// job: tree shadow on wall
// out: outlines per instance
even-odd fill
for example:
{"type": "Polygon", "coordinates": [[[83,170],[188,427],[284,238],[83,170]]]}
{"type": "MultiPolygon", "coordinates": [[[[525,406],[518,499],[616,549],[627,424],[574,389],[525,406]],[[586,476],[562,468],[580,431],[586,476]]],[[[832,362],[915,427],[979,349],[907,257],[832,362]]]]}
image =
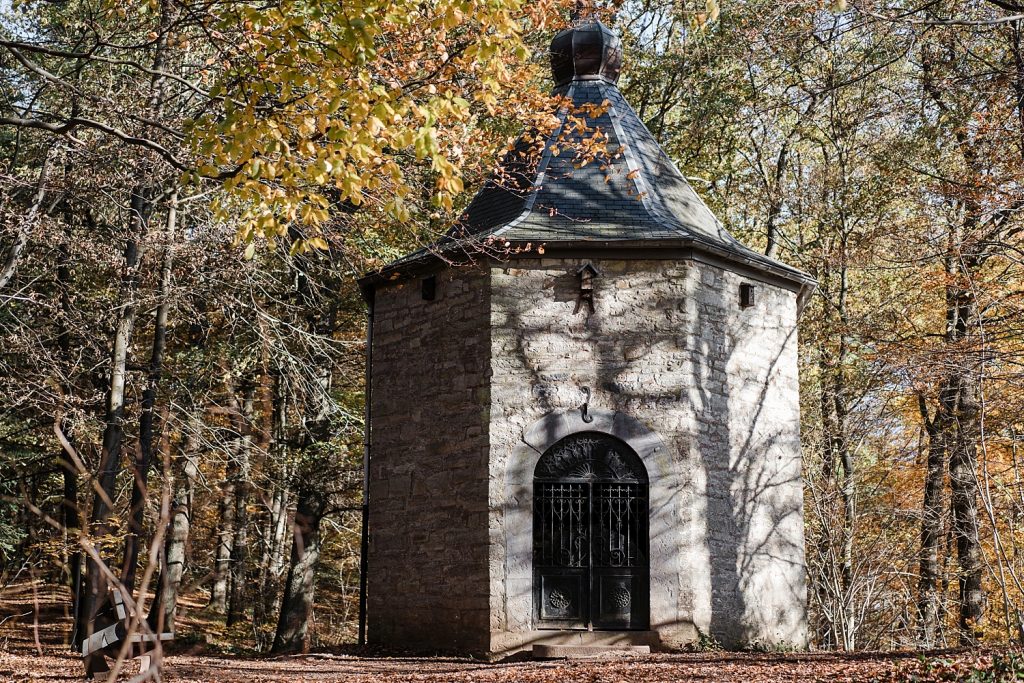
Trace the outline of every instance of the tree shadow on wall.
{"type": "MultiPolygon", "coordinates": [[[[578,287],[573,265],[564,274],[547,278],[544,291],[565,309],[564,328],[552,330],[550,310],[537,312],[534,298],[502,296],[496,286],[492,306],[501,305],[506,329],[515,330],[515,345],[505,363],[528,384],[536,414],[492,414],[493,421],[513,421],[523,429],[551,411],[577,409],[584,398],[580,386],[593,388],[592,406],[634,415],[661,435],[670,449],[674,480],[703,488],[702,547],[692,549],[708,556],[710,595],[694,595],[688,611],[699,616],[697,626],[728,647],[781,644],[802,646],[805,604],[802,534],[793,532],[802,522],[801,496],[791,494],[801,490],[799,467],[784,461],[798,445],[792,432],[798,425],[773,423],[775,417],[766,408],[779,361],[796,333],[795,328],[771,350],[755,379],[730,381],[730,367],[746,362],[751,349],[765,351],[762,340],[748,338],[761,328],[735,323],[743,315],[738,304],[725,297],[719,307],[660,294],[666,273],[651,272],[649,286],[638,285],[628,292],[637,305],[620,304],[612,297],[616,274],[601,277],[595,296],[598,312],[588,316],[586,305],[573,315],[578,287]],[[551,335],[564,335],[587,351],[540,354],[551,335]],[[651,350],[658,352],[664,371],[644,380],[651,350]],[[659,315],[646,317],[651,326],[632,325],[637,308],[659,315]],[[663,412],[682,422],[667,428],[651,416],[663,412]],[[781,564],[787,567],[787,582],[769,578],[781,564]],[[759,599],[769,589],[775,593],[770,601],[759,599]],[[699,467],[699,476],[683,470],[699,467]]],[[[700,278],[702,270],[690,265],[678,270],[677,278],[700,278]]],[[[651,515],[668,514],[681,525],[679,505],[673,510],[650,510],[651,515]]],[[[507,472],[505,476],[532,482],[533,472],[507,472]]],[[[698,280],[685,290],[687,299],[707,285],[698,280]]],[[[678,581],[685,594],[689,577],[666,577],[678,581]]],[[[508,588],[520,600],[528,587],[508,588]]],[[[670,628],[678,624],[652,623],[652,629],[670,628]]],[[[676,495],[687,495],[681,482],[676,495]]],[[[652,535],[651,547],[660,541],[652,535]]]]}

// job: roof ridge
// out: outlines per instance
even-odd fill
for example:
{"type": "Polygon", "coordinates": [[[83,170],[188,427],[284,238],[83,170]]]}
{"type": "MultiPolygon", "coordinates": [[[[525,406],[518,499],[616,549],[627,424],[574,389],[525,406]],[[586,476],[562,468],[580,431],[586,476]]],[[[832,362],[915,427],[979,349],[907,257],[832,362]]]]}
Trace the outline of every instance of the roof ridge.
{"type": "MultiPolygon", "coordinates": [[[[568,111],[569,103],[558,110],[556,115],[559,119],[559,124],[547,138],[535,174],[534,179],[529,189],[529,195],[526,199],[523,209],[517,217],[492,231],[491,235],[496,237],[524,221],[533,211],[535,203],[546,176],[547,168],[553,155],[551,142],[560,134],[568,117],[568,111]]],[[[572,103],[572,94],[574,85],[570,83],[566,95],[567,102],[572,103]]]]}
{"type": "Polygon", "coordinates": [[[700,194],[689,181],[688,177],[682,173],[672,158],[668,154],[657,139],[632,107],[628,101],[616,87],[623,102],[636,120],[653,140],[660,158],[665,160],[673,171],[680,177],[693,192],[694,197],[707,212],[725,237],[733,243],[750,249],[729,232],[725,225],[708,205],[700,194]]]}
{"type": "Polygon", "coordinates": [[[691,238],[694,236],[688,231],[684,231],[666,219],[661,206],[655,207],[655,203],[662,205],[661,197],[656,190],[656,183],[645,177],[645,170],[634,156],[633,141],[627,136],[618,119],[619,114],[614,103],[607,96],[605,88],[613,89],[635,118],[643,125],[639,118],[622,95],[617,86],[604,83],[598,85],[601,93],[610,103],[610,120],[619,142],[620,151],[625,148],[623,152],[629,172],[636,174],[632,180],[639,196],[639,200],[648,214],[656,223],[685,237],[691,238]],[[640,188],[637,179],[643,180],[644,188],[640,188]]]}

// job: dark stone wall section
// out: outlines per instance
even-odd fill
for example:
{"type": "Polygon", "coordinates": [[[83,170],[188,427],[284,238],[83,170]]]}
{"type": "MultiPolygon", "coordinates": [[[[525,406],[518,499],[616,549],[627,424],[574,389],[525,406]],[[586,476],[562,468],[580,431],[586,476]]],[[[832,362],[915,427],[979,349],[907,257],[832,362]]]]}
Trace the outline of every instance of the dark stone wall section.
{"type": "Polygon", "coordinates": [[[467,269],[450,269],[438,274],[435,300],[423,301],[419,279],[377,287],[373,321],[372,419],[369,496],[368,642],[395,648],[482,651],[488,648],[489,598],[487,543],[488,491],[489,353],[489,287],[487,274],[467,269]]]}

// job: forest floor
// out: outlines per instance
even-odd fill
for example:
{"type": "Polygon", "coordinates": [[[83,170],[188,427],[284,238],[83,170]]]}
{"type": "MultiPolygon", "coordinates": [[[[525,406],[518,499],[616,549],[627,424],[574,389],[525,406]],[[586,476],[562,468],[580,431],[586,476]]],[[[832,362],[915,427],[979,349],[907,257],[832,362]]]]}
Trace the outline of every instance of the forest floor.
{"type": "MultiPolygon", "coordinates": [[[[720,681],[756,683],[828,681],[838,683],[962,681],[969,683],[1024,680],[1024,659],[1019,650],[905,652],[817,653],[741,653],[716,651],[671,654],[627,655],[575,661],[527,661],[491,663],[460,657],[419,657],[370,653],[344,647],[323,652],[280,657],[217,653],[194,631],[210,626],[197,618],[188,620],[180,631],[189,644],[173,643],[164,658],[162,680],[177,683],[284,683],[317,682],[376,683],[397,681],[423,683],[661,683],[720,681]]],[[[81,660],[70,653],[66,644],[69,623],[61,594],[25,584],[0,593],[0,681],[82,681],[81,660]]],[[[118,680],[129,680],[139,667],[129,661],[118,680]]]]}

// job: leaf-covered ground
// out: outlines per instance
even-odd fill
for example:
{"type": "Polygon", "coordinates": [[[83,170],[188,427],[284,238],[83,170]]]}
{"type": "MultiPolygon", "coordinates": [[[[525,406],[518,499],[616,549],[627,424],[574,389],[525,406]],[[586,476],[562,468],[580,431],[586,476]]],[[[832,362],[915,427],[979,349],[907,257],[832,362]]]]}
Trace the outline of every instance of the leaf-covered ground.
{"type": "MultiPolygon", "coordinates": [[[[273,658],[251,658],[182,654],[168,655],[163,668],[164,681],[199,683],[342,681],[349,683],[373,683],[397,681],[428,683],[669,683],[684,681],[740,681],[744,683],[766,683],[780,681],[880,682],[909,681],[1001,681],[1024,680],[1020,671],[993,670],[993,662],[1007,662],[1008,653],[934,653],[926,660],[909,653],[866,653],[853,655],[813,654],[755,654],[717,653],[664,654],[556,662],[487,663],[459,658],[395,658],[326,654],[273,658]]],[[[0,681],[81,681],[80,661],[71,655],[52,652],[42,655],[0,652],[0,681]]],[[[119,678],[127,681],[138,669],[130,667],[119,678]]]]}
{"type": "MultiPolygon", "coordinates": [[[[913,652],[825,653],[744,653],[712,652],[609,657],[572,661],[526,661],[490,663],[466,658],[391,656],[363,653],[355,649],[282,657],[234,655],[213,652],[227,633],[214,633],[215,622],[196,610],[187,610],[190,616],[182,625],[181,638],[165,656],[161,680],[178,683],[313,682],[377,683],[399,681],[426,683],[673,683],[688,681],[737,681],[745,683],[824,681],[836,683],[964,681],[970,683],[1024,680],[1024,657],[1019,650],[913,652]]],[[[80,659],[69,652],[66,643],[69,621],[62,592],[22,583],[17,589],[0,591],[0,681],[75,681],[84,679],[80,659]]],[[[128,680],[138,673],[138,664],[129,660],[118,680],[128,680]]]]}

